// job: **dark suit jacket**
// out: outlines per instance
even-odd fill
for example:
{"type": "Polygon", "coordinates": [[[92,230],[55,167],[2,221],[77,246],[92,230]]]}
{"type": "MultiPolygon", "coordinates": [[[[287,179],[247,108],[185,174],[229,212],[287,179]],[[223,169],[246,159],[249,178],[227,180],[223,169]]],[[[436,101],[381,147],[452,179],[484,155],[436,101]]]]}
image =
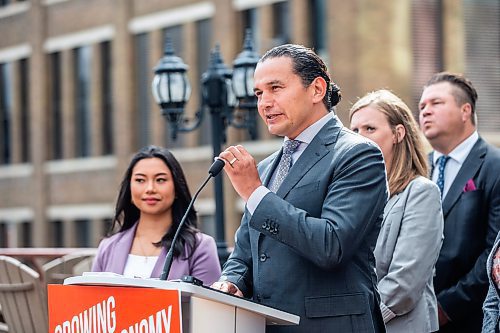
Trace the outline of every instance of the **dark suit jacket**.
{"type": "Polygon", "coordinates": [[[500,220],[500,150],[488,144],[483,139],[479,138],[463,164],[443,201],[444,229],[444,240],[436,266],[436,275],[434,279],[434,286],[439,302],[452,321],[448,330],[455,332],[480,332],[482,324],[482,305],[488,289],[488,280],[485,268],[487,258],[499,230],[500,220]],[[471,178],[474,182],[476,191],[464,191],[465,185],[471,178]]]}
{"type": "MultiPolygon", "coordinates": [[[[267,326],[267,332],[385,332],[379,306],[380,299],[376,288],[377,282],[373,251],[379,231],[384,206],[388,197],[383,159],[380,150],[366,139],[344,128],[335,116],[320,131],[293,166],[277,193],[268,193],[259,204],[252,216],[246,211],[236,235],[237,239],[234,251],[225,265],[222,278],[235,283],[245,295],[260,303],[301,316],[299,326],[267,326]]],[[[259,164],[258,169],[264,184],[268,183],[281,155],[281,151],[270,156],[259,164]]]]}

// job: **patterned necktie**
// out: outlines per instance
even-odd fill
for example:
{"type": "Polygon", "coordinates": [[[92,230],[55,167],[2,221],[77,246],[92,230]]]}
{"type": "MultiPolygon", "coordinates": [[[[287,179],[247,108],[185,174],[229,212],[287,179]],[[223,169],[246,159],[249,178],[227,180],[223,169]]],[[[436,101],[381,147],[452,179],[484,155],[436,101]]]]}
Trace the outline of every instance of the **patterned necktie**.
{"type": "Polygon", "coordinates": [[[277,192],[283,181],[287,175],[292,164],[292,155],[300,145],[301,141],[295,140],[288,140],[284,143],[282,156],[280,161],[273,181],[270,187],[270,190],[275,193],[277,192]]]}
{"type": "Polygon", "coordinates": [[[437,184],[439,188],[441,194],[441,198],[443,197],[444,185],[445,178],[444,177],[444,172],[446,164],[450,157],[448,156],[442,155],[444,156],[439,157],[437,161],[438,169],[438,175],[437,184]]]}

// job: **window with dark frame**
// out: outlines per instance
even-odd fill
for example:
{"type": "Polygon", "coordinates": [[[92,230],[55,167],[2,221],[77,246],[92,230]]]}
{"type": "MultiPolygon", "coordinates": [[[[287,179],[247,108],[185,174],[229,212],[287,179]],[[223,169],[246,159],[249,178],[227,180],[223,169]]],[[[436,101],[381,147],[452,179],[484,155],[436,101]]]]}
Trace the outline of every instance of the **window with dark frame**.
{"type": "Polygon", "coordinates": [[[91,227],[91,221],[87,219],[79,219],[74,221],[75,226],[76,238],[76,246],[79,247],[91,247],[90,241],[91,227]]]}
{"type": "Polygon", "coordinates": [[[63,132],[62,109],[62,87],[61,64],[61,52],[54,52],[49,55],[49,69],[50,99],[50,111],[49,123],[47,129],[47,135],[49,143],[48,156],[49,160],[58,160],[63,158],[63,132]]]}
{"type": "Polygon", "coordinates": [[[310,0],[310,18],[311,28],[310,30],[311,34],[310,39],[312,48],[316,51],[316,53],[325,58],[328,51],[328,47],[327,45],[328,41],[327,36],[327,5],[326,0],[310,0]]]}
{"type": "Polygon", "coordinates": [[[102,91],[101,96],[102,128],[101,126],[102,138],[102,155],[112,155],[114,151],[113,132],[113,96],[112,89],[113,91],[112,78],[112,44],[109,40],[104,42],[100,43],[100,71],[102,83],[101,87],[102,91]]]}
{"type": "Polygon", "coordinates": [[[254,50],[258,51],[260,48],[260,38],[259,40],[260,32],[260,25],[258,12],[258,8],[248,8],[250,9],[243,10],[241,14],[242,14],[242,30],[245,34],[246,29],[251,29],[254,46],[254,50]]]}
{"type": "Polygon", "coordinates": [[[500,0],[484,0],[482,1],[463,1],[465,40],[465,76],[471,80],[478,93],[478,98],[476,106],[478,123],[477,124],[479,132],[499,133],[500,129],[500,116],[498,110],[500,103],[500,29],[500,0]]]}
{"type": "MultiPolygon", "coordinates": [[[[215,45],[212,45],[212,23],[211,19],[205,19],[196,22],[197,49],[196,56],[197,61],[196,66],[199,76],[198,82],[194,82],[190,84],[199,84],[201,89],[201,78],[203,73],[207,71],[209,64],[211,51],[214,49],[215,45]]],[[[201,145],[207,145],[211,144],[211,122],[210,115],[205,113],[205,117],[199,129],[198,144],[201,145]]],[[[201,99],[198,107],[201,107],[201,99]]]]}
{"type": "Polygon", "coordinates": [[[150,100],[151,88],[150,75],[151,67],[149,61],[149,43],[150,39],[148,33],[143,33],[135,35],[135,75],[136,113],[135,122],[136,120],[136,148],[137,150],[151,143],[150,126],[150,100]]]}
{"type": "Polygon", "coordinates": [[[291,23],[290,14],[290,7],[289,2],[284,1],[272,4],[273,28],[273,44],[278,45],[290,43],[290,21],[291,23]]]}
{"type": "Polygon", "coordinates": [[[65,245],[64,240],[64,225],[63,221],[59,220],[54,220],[50,222],[51,230],[51,238],[52,246],[57,248],[66,246],[65,245]]]}
{"type": "Polygon", "coordinates": [[[83,46],[74,50],[74,63],[75,69],[74,73],[75,91],[75,157],[86,157],[91,156],[91,142],[92,138],[91,123],[91,112],[90,89],[92,51],[91,46],[83,46]]]}
{"type": "Polygon", "coordinates": [[[0,63],[0,165],[5,164],[10,164],[12,158],[11,143],[12,109],[12,90],[11,92],[12,84],[12,65],[9,63],[0,63]]]}
{"type": "Polygon", "coordinates": [[[31,247],[33,246],[32,235],[32,223],[29,221],[25,221],[21,223],[21,237],[20,242],[22,247],[31,247]]]}
{"type": "Polygon", "coordinates": [[[31,145],[30,124],[29,99],[29,59],[21,59],[19,62],[19,84],[18,89],[20,93],[20,116],[20,136],[21,140],[20,147],[21,152],[20,157],[22,163],[26,163],[31,162],[31,156],[30,149],[31,145]]]}
{"type": "Polygon", "coordinates": [[[412,73],[412,81],[411,86],[412,90],[413,102],[411,108],[418,120],[418,105],[423,87],[433,74],[442,70],[443,66],[442,18],[442,9],[440,0],[413,0],[411,6],[411,20],[413,64],[412,73]]]}
{"type": "Polygon", "coordinates": [[[7,227],[7,223],[4,221],[0,221],[0,247],[4,247],[2,248],[8,247],[8,238],[7,227]]]}

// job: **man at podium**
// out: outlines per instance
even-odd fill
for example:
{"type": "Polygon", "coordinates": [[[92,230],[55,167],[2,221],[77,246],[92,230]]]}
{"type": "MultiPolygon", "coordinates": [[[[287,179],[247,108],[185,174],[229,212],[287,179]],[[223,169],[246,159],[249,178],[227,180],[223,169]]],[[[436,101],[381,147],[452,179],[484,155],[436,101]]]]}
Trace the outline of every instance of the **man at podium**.
{"type": "Polygon", "coordinates": [[[302,46],[286,44],[271,49],[260,59],[254,74],[254,90],[258,100],[258,110],[270,133],[284,137],[283,148],[256,165],[252,156],[241,145],[229,147],[218,156],[226,161],[224,169],[236,191],[246,203],[246,209],[236,236],[235,248],[224,267],[221,278],[213,287],[300,316],[300,324],[296,326],[268,326],[266,332],[386,332],[379,307],[380,299],[376,287],[375,263],[373,253],[380,226],[383,211],[388,195],[382,154],[376,145],[346,129],[332,111],[340,99],[339,88],[332,82],[325,64],[312,50],[302,46]]]}

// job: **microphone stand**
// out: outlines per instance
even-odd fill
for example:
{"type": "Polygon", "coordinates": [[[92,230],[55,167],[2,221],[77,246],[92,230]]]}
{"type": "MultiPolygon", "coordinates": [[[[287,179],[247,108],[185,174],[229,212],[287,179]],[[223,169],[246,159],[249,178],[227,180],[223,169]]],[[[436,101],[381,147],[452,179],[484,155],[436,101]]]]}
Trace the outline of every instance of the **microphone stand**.
{"type": "Polygon", "coordinates": [[[186,219],[196,199],[201,191],[212,177],[214,177],[218,175],[224,166],[225,164],[224,160],[217,158],[211,166],[208,172],[209,175],[198,189],[191,200],[185,213],[180,222],[173,238],[168,252],[166,256],[166,259],[161,276],[160,275],[160,280],[167,280],[171,267],[173,260],[173,254],[176,241],[186,219]]]}

